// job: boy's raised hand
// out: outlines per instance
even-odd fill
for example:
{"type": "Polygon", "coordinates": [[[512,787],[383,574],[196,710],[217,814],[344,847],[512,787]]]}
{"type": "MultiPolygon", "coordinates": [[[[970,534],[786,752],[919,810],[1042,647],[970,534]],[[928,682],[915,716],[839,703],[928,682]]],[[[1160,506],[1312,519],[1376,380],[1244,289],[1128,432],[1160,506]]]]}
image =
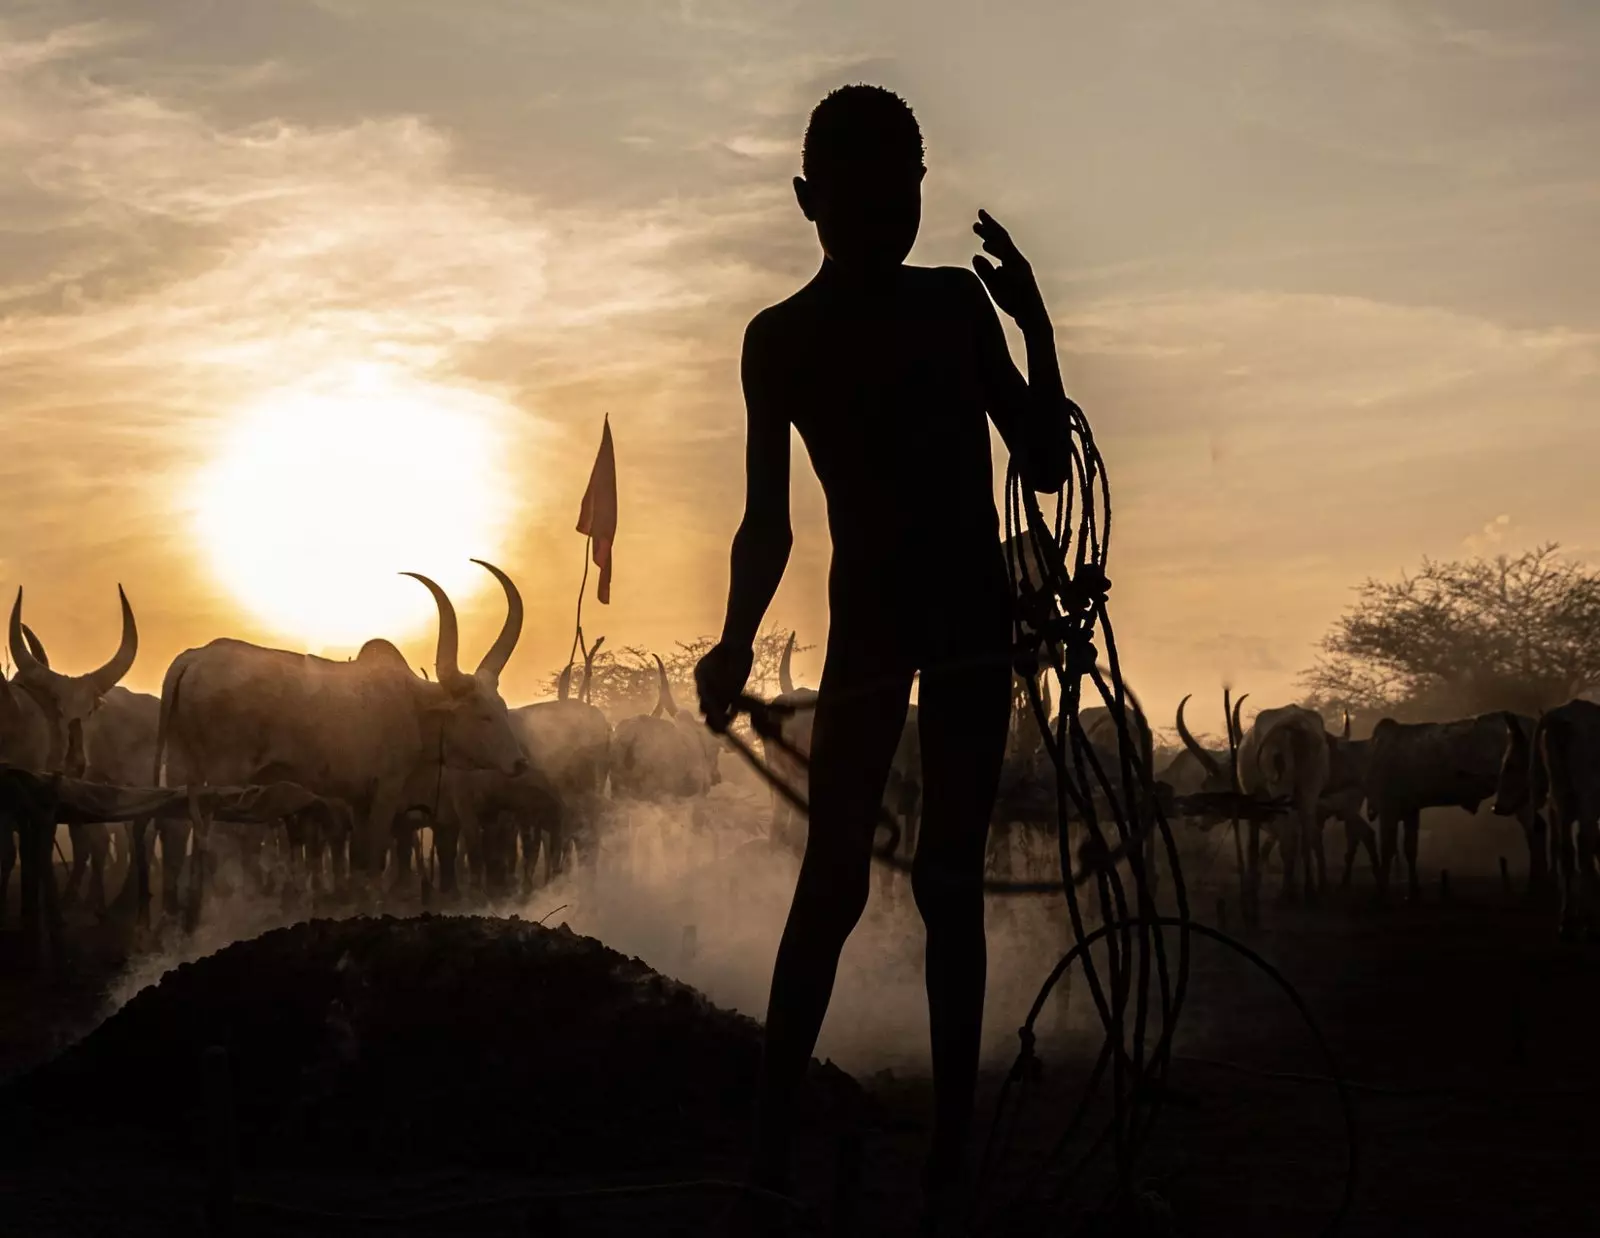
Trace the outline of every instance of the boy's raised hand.
{"type": "Polygon", "coordinates": [[[1025,328],[1032,323],[1048,323],[1048,314],[1030,264],[1017,248],[1006,229],[981,208],[972,229],[982,240],[982,248],[1001,263],[998,267],[982,254],[973,258],[974,268],[999,308],[1025,328]]]}

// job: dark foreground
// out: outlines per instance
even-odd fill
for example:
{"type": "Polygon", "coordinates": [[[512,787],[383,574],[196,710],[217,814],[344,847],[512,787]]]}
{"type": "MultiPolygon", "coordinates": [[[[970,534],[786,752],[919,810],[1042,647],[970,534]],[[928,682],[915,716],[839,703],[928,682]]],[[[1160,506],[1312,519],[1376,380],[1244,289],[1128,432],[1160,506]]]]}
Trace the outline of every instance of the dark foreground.
{"type": "MultiPolygon", "coordinates": [[[[643,1195],[615,1189],[629,1184],[726,1178],[738,1173],[758,1029],[590,941],[514,921],[440,920],[318,922],[280,931],[172,973],[77,1046],[8,1086],[0,1115],[0,1187],[6,1234],[199,1235],[213,1128],[207,1125],[202,1054],[206,1044],[227,1043],[240,1160],[234,1233],[705,1234],[724,1200],[714,1185],[643,1195]],[[531,1194],[604,1191],[538,1204],[531,1194]]],[[[1321,909],[1278,912],[1246,939],[1300,986],[1357,1090],[1358,1178],[1348,1235],[1592,1233],[1600,1212],[1591,1184],[1600,1141],[1591,1118],[1600,1084],[1593,1043],[1600,1007],[1600,946],[1558,945],[1549,915],[1528,910],[1493,885],[1459,884],[1450,902],[1376,912],[1362,899],[1321,909]]],[[[1143,1185],[1167,1202],[1179,1234],[1286,1235],[1323,1233],[1338,1204],[1348,1160],[1340,1108],[1314,1043],[1292,1007],[1262,974],[1197,938],[1190,994],[1159,1130],[1141,1166],[1143,1185]]],[[[827,1218],[856,1132],[861,1177],[854,1232],[905,1234],[929,1101],[925,1078],[849,1078],[818,1066],[803,1139],[802,1193],[816,1218],[827,1218]]],[[[1059,1133],[1099,1041],[1086,1032],[1048,1039],[990,1199],[1016,1199],[1059,1133]]],[[[7,1069],[50,1053],[50,1033],[91,1017],[97,996],[92,958],[76,990],[28,986],[7,958],[0,1030],[7,1069]]],[[[1111,1181],[1100,1160],[1073,1184],[1066,1213],[1098,1205],[1111,1181]]],[[[1073,994],[1074,1022],[1092,1020],[1080,982],[1073,994]]],[[[1088,1121],[1075,1146],[1085,1151],[1104,1127],[1088,1121]]],[[[986,1110],[1004,1073],[986,1078],[986,1110]]],[[[1195,898],[1213,919],[1214,893],[1195,898]]]]}

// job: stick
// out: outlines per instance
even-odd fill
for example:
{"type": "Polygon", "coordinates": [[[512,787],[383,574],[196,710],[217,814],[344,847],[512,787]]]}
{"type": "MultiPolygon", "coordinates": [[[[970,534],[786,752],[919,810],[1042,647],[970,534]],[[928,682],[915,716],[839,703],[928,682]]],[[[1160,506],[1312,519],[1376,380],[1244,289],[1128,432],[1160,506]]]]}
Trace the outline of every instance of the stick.
{"type": "Polygon", "coordinates": [[[581,614],[591,557],[592,537],[587,535],[585,545],[584,568],[577,601],[574,640],[569,656],[568,670],[574,665],[577,651],[581,641],[581,614]]]}

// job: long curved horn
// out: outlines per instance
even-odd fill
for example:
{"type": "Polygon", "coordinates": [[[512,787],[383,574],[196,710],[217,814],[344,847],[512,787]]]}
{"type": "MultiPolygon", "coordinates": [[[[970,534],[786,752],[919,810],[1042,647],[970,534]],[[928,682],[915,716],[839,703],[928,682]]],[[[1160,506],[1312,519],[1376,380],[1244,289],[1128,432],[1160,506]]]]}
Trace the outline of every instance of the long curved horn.
{"type": "Polygon", "coordinates": [[[118,650],[109,661],[86,676],[93,684],[97,692],[102,696],[126,675],[134,663],[138,648],[138,634],[131,606],[120,583],[118,589],[122,620],[122,635],[118,650]]]}
{"type": "Polygon", "coordinates": [[[1210,752],[1198,744],[1186,725],[1184,713],[1186,704],[1193,694],[1189,694],[1183,698],[1178,707],[1176,717],[1176,726],[1183,745],[1201,764],[1211,779],[1220,779],[1223,774],[1222,768],[1210,752]]]}
{"type": "Polygon", "coordinates": [[[12,661],[16,668],[17,676],[25,682],[30,681],[37,683],[53,674],[48,667],[37,660],[27,645],[22,631],[21,614],[24,590],[20,586],[11,613],[9,624],[9,646],[12,661]]]}
{"type": "Polygon", "coordinates": [[[658,710],[664,711],[668,717],[677,718],[678,708],[673,699],[667,674],[662,661],[658,655],[652,655],[655,659],[658,669],[659,688],[658,701],[658,710]]]}
{"type": "Polygon", "coordinates": [[[560,674],[557,683],[557,700],[566,701],[569,695],[573,666],[570,661],[560,674]]]}
{"type": "Polygon", "coordinates": [[[796,633],[792,630],[779,663],[778,674],[781,693],[786,695],[791,694],[796,690],[792,676],[792,656],[796,642],[796,633]]]}
{"type": "Polygon", "coordinates": [[[1244,701],[1248,699],[1249,693],[1245,693],[1234,702],[1230,722],[1235,744],[1242,742],[1244,734],[1242,725],[1241,712],[1244,701]]]}
{"type": "Polygon", "coordinates": [[[1351,739],[1352,722],[1350,713],[1347,707],[1343,710],[1343,724],[1342,728],[1341,739],[1348,741],[1351,739]]]}
{"type": "Polygon", "coordinates": [[[524,606],[518,590],[507,574],[493,564],[474,558],[472,562],[486,569],[500,582],[507,599],[507,615],[501,631],[492,646],[479,663],[475,674],[486,677],[496,683],[518,642],[524,617],[524,606]]]}
{"type": "Polygon", "coordinates": [[[458,684],[464,678],[458,666],[459,633],[456,613],[451,601],[439,585],[427,577],[413,572],[402,572],[401,574],[417,580],[425,586],[433,596],[437,606],[439,623],[435,667],[435,677],[438,682],[448,688],[458,684]]]}
{"type": "Polygon", "coordinates": [[[35,659],[48,669],[50,665],[47,654],[40,640],[28,625],[22,624],[22,631],[27,644],[35,659]]]}

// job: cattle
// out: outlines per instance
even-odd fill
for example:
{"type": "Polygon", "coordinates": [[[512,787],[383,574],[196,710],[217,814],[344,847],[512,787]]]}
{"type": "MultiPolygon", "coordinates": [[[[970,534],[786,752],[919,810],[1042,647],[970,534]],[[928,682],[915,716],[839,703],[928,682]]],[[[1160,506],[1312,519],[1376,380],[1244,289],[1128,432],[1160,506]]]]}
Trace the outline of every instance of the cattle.
{"type": "MultiPolygon", "coordinates": [[[[489,771],[447,776],[435,828],[443,892],[450,893],[456,889],[455,857],[459,845],[479,882],[500,892],[513,875],[518,842],[522,851],[522,888],[531,893],[533,872],[542,849],[550,878],[565,871],[570,849],[592,864],[597,852],[598,826],[609,772],[612,731],[604,713],[590,702],[595,656],[605,639],[601,637],[584,650],[585,675],[578,699],[571,698],[571,666],[558,679],[558,699],[512,708],[507,715],[529,767],[522,774],[510,778],[489,771]]],[[[424,798],[412,806],[429,815],[438,788],[422,788],[424,798]]]]}
{"type": "MultiPolygon", "coordinates": [[[[1142,833],[1145,872],[1153,890],[1156,884],[1157,832],[1154,817],[1155,805],[1144,790],[1145,781],[1154,779],[1154,756],[1153,733],[1145,713],[1132,691],[1124,686],[1125,701],[1124,724],[1135,748],[1129,755],[1135,801],[1130,810],[1125,793],[1122,769],[1122,735],[1112,710],[1105,705],[1078,709],[1078,722],[1100,768],[1122,810],[1128,828],[1142,833]]],[[[1104,823],[1105,791],[1091,765],[1086,761],[1087,788],[1104,823]]],[[[1069,745],[1068,767],[1074,763],[1069,745]]]]}
{"type": "MultiPolygon", "coordinates": [[[[132,666],[139,648],[136,622],[124,590],[118,586],[123,631],[117,650],[108,662],[85,675],[69,676],[52,668],[42,645],[22,621],[23,589],[19,587],[9,621],[9,647],[16,672],[15,683],[37,706],[33,725],[43,718],[47,748],[42,762],[35,767],[39,772],[59,772],[78,778],[86,777],[85,732],[107,696],[132,666]]],[[[86,865],[92,863],[91,893],[97,910],[104,907],[103,873],[109,839],[104,827],[78,825],[70,828],[74,857],[66,895],[74,896],[86,865]]],[[[10,868],[0,859],[0,870],[10,868]]]]}
{"type": "MultiPolygon", "coordinates": [[[[1245,795],[1268,799],[1285,798],[1290,802],[1286,816],[1277,819],[1272,827],[1282,844],[1284,879],[1279,901],[1291,902],[1297,900],[1296,868],[1303,855],[1305,866],[1305,894],[1313,899],[1326,884],[1326,864],[1321,835],[1320,800],[1328,781],[1329,755],[1326,729],[1319,712],[1291,704],[1261,711],[1237,746],[1238,790],[1245,795]]],[[[1251,821],[1247,854],[1247,886],[1252,898],[1259,888],[1261,855],[1259,822],[1251,821]]]]}
{"type": "Polygon", "coordinates": [[[1370,740],[1353,740],[1350,736],[1350,716],[1345,712],[1341,735],[1328,735],[1329,775],[1320,801],[1319,810],[1322,822],[1337,818],[1344,826],[1346,847],[1340,888],[1347,888],[1351,885],[1355,861],[1359,850],[1366,849],[1376,882],[1380,866],[1377,837],[1364,811],[1370,740]]]}
{"type": "MultiPolygon", "coordinates": [[[[782,745],[761,739],[763,759],[774,775],[803,796],[808,794],[809,780],[806,759],[809,755],[817,695],[816,690],[796,687],[792,675],[792,657],[797,635],[791,633],[779,665],[780,694],[774,698],[775,716],[783,742],[797,750],[801,757],[791,756],[782,745]]],[[[908,861],[915,853],[921,803],[922,777],[917,707],[910,705],[887,776],[883,799],[884,808],[898,823],[901,831],[896,853],[908,861]]],[[[786,796],[773,787],[773,815],[768,837],[774,842],[797,852],[804,842],[802,816],[786,796]]]]}
{"type": "MultiPolygon", "coordinates": [[[[811,688],[797,689],[792,678],[792,656],[797,637],[792,631],[780,660],[779,671],[780,693],[772,702],[778,711],[774,714],[783,743],[798,750],[802,754],[809,755],[818,692],[811,688]]],[[[802,840],[802,827],[800,815],[791,802],[774,787],[772,791],[772,817],[768,835],[773,841],[797,850],[802,840]]],[[[761,739],[763,757],[770,770],[787,785],[805,795],[808,784],[807,768],[803,761],[791,756],[782,745],[761,739]]]]}
{"type": "MultiPolygon", "coordinates": [[[[160,698],[149,694],[134,692],[119,685],[111,688],[82,724],[83,779],[92,782],[123,786],[141,786],[148,774],[155,743],[160,698]]],[[[104,874],[108,863],[111,827],[105,824],[74,823],[68,826],[74,856],[62,901],[69,902],[75,898],[87,871],[90,879],[90,904],[95,911],[105,910],[104,874]]],[[[49,657],[42,643],[31,629],[21,624],[25,643],[37,663],[49,670],[49,657]]]]}
{"type": "MultiPolygon", "coordinates": [[[[1420,813],[1426,808],[1457,807],[1471,813],[1495,793],[1504,759],[1506,714],[1491,713],[1447,723],[1402,723],[1387,717],[1376,725],[1367,748],[1366,796],[1369,815],[1377,818],[1379,829],[1379,895],[1386,898],[1398,833],[1402,827],[1411,901],[1421,896],[1416,856],[1420,813]]],[[[1539,835],[1532,806],[1523,806],[1516,814],[1528,839],[1532,858],[1531,878],[1543,871],[1538,859],[1539,835]]],[[[1511,714],[1523,736],[1532,737],[1533,718],[1511,714]]]]}
{"type": "Polygon", "coordinates": [[[122,623],[121,641],[112,658],[94,671],[72,677],[55,670],[29,646],[22,625],[23,590],[19,587],[10,617],[9,646],[18,682],[40,703],[51,723],[50,748],[45,764],[45,772],[62,772],[72,777],[82,777],[84,769],[84,725],[101,704],[106,694],[125,676],[135,660],[138,647],[137,625],[125,592],[118,586],[122,623]]]}
{"type": "Polygon", "coordinates": [[[155,768],[159,775],[162,749],[167,750],[166,772],[169,785],[193,781],[229,786],[290,780],[323,797],[346,800],[357,814],[350,863],[374,881],[382,872],[395,815],[404,805],[407,787],[438,768],[493,769],[512,776],[527,767],[498,690],[498,678],[519,637],[524,606],[512,581],[494,565],[474,560],[497,578],[507,596],[507,618],[495,642],[471,674],[458,669],[458,620],[447,594],[429,578],[408,572],[431,592],[439,614],[435,682],[416,675],[392,643],[370,639],[353,660],[344,663],[223,638],[177,655],[164,677],[155,768]]]}
{"type": "MultiPolygon", "coordinates": [[[[1233,765],[1233,753],[1240,737],[1240,712],[1249,693],[1238,698],[1225,722],[1232,731],[1230,748],[1208,749],[1199,744],[1186,725],[1185,708],[1190,696],[1186,695],[1179,704],[1176,714],[1176,726],[1183,748],[1158,775],[1158,780],[1165,785],[1173,796],[1225,793],[1235,790],[1237,780],[1233,765]]],[[[1206,814],[1193,822],[1202,829],[1209,829],[1226,818],[1219,814],[1206,814]]]]}
{"type": "MultiPolygon", "coordinates": [[[[6,679],[0,676],[0,762],[30,771],[44,771],[50,755],[52,727],[44,708],[23,686],[18,678],[6,679]]],[[[18,822],[11,818],[4,807],[0,807],[0,921],[4,920],[7,892],[17,856],[16,837],[18,822]]]]}
{"type": "Polygon", "coordinates": [[[1560,874],[1562,936],[1570,937],[1583,919],[1592,935],[1595,928],[1593,917],[1596,855],[1600,845],[1600,705],[1580,698],[1542,714],[1530,735],[1525,728],[1526,719],[1510,713],[1502,714],[1505,744],[1493,809],[1498,816],[1514,816],[1530,824],[1537,857],[1546,828],[1560,874]],[[1576,830],[1576,857],[1572,841],[1576,830]]]}
{"type": "Polygon", "coordinates": [[[617,724],[612,747],[611,784],[615,798],[650,801],[701,796],[721,780],[718,763],[722,741],[701,722],[677,709],[663,664],[658,656],[658,702],[651,714],[626,718],[617,724]]]}

